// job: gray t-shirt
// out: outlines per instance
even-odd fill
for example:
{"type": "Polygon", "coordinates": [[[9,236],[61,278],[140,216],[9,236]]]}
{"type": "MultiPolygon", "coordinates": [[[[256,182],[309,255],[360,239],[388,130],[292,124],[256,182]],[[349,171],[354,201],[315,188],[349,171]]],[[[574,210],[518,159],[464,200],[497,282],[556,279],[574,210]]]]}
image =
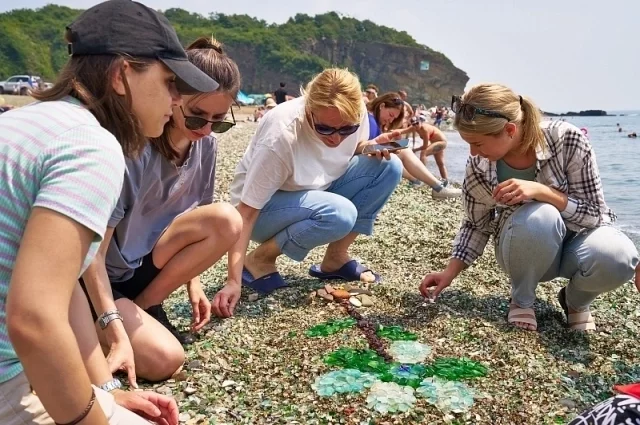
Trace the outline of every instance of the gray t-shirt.
{"type": "Polygon", "coordinates": [[[108,227],[116,227],[107,252],[106,261],[107,272],[111,282],[122,282],[132,278],[135,269],[141,265],[143,257],[150,253],[164,231],[176,217],[201,205],[212,204],[214,197],[214,188],[217,141],[214,136],[208,136],[192,144],[187,159],[181,167],[176,167],[149,144],[139,157],[134,159],[126,159],[126,171],[121,195],[108,223],[108,227]]]}

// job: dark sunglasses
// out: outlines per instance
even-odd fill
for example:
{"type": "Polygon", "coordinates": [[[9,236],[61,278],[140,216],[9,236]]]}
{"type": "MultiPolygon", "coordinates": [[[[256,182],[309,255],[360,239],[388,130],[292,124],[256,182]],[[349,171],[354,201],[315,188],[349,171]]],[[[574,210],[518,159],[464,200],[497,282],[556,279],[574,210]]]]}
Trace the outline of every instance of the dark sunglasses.
{"type": "Polygon", "coordinates": [[[336,133],[342,136],[348,136],[354,134],[359,128],[361,124],[357,124],[345,126],[339,128],[335,128],[327,125],[315,123],[315,118],[313,114],[311,114],[314,122],[314,128],[317,133],[324,136],[330,136],[336,133]]]}
{"type": "Polygon", "coordinates": [[[198,130],[204,127],[209,123],[211,124],[211,131],[218,134],[223,133],[229,130],[236,125],[236,121],[233,112],[233,106],[231,109],[231,113],[233,122],[225,121],[211,121],[201,117],[193,116],[187,116],[184,111],[182,105],[180,108],[185,119],[185,127],[190,130],[198,130]]]}
{"type": "Polygon", "coordinates": [[[474,106],[463,102],[460,96],[456,96],[452,96],[451,108],[455,114],[461,114],[464,119],[468,121],[473,120],[476,114],[491,117],[505,119],[510,123],[511,119],[500,113],[480,108],[474,106]]]}

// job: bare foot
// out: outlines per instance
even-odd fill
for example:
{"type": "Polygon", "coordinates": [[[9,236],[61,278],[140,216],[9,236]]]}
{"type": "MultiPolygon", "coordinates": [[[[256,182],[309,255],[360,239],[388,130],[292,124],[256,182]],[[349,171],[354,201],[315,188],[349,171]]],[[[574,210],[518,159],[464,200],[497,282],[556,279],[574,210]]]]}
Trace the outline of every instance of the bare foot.
{"type": "MultiPolygon", "coordinates": [[[[338,270],[348,262],[353,259],[346,253],[336,254],[338,253],[329,253],[328,250],[320,266],[321,271],[327,273],[333,272],[338,270]]],[[[376,279],[374,274],[371,272],[365,272],[360,275],[360,281],[366,283],[374,283],[376,279]]]]}
{"type": "Polygon", "coordinates": [[[512,302],[509,308],[508,322],[513,325],[519,328],[526,330],[533,331],[537,330],[537,324],[534,310],[531,308],[522,308],[512,302]]]}

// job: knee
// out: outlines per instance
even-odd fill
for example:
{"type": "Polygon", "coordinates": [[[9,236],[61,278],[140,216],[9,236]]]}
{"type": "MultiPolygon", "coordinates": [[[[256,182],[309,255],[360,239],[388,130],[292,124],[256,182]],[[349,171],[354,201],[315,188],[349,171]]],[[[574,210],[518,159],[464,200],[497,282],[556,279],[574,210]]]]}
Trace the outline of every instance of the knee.
{"type": "Polygon", "coordinates": [[[601,278],[597,280],[605,279],[613,283],[622,284],[632,279],[635,274],[635,269],[638,263],[638,253],[632,241],[618,230],[608,226],[600,228],[598,238],[588,238],[581,250],[585,250],[578,256],[582,258],[580,268],[583,275],[587,276],[596,274],[601,278]]]}
{"type": "Polygon", "coordinates": [[[206,206],[209,210],[203,221],[203,227],[209,235],[214,233],[218,242],[221,240],[227,241],[231,244],[234,244],[240,236],[243,225],[243,221],[241,216],[237,209],[230,204],[226,203],[219,203],[206,206]]]}
{"type": "Polygon", "coordinates": [[[348,199],[339,195],[333,196],[330,202],[320,213],[316,218],[325,222],[328,229],[340,236],[338,239],[345,236],[350,233],[355,225],[358,216],[358,212],[354,204],[348,199]]]}
{"type": "MultiPolygon", "coordinates": [[[[402,178],[403,166],[401,159],[396,155],[391,155],[390,160],[382,160],[381,165],[384,169],[384,173],[389,175],[387,178],[393,181],[396,181],[396,185],[400,182],[402,178]]],[[[406,149],[404,151],[410,154],[414,154],[406,149]]]]}
{"type": "Polygon", "coordinates": [[[535,202],[531,202],[523,205],[516,209],[511,220],[514,233],[522,238],[538,241],[553,241],[558,243],[562,241],[566,233],[566,229],[562,218],[559,211],[553,206],[547,203],[535,202]]]}
{"type": "Polygon", "coordinates": [[[185,361],[185,354],[184,350],[177,340],[170,342],[163,343],[162,346],[157,346],[153,353],[149,358],[147,365],[141,365],[141,371],[137,373],[140,377],[153,382],[166,380],[170,378],[176,373],[180,371],[185,361]]]}

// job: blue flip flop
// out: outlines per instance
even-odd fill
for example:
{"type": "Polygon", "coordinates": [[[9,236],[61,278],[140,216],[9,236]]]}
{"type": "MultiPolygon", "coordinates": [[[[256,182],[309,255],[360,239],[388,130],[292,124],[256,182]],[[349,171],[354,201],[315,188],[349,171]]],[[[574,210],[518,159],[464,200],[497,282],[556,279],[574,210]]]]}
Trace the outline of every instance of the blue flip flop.
{"type": "Polygon", "coordinates": [[[362,265],[356,260],[351,260],[343,265],[341,268],[333,272],[322,272],[320,266],[321,265],[313,265],[309,270],[309,274],[313,277],[323,280],[330,280],[360,281],[361,273],[370,272],[376,277],[373,283],[377,283],[381,281],[381,276],[362,265]]]}
{"type": "Polygon", "coordinates": [[[252,275],[246,268],[243,268],[242,279],[242,284],[263,295],[267,295],[280,288],[289,287],[282,277],[279,272],[274,272],[256,279],[252,275]]]}

